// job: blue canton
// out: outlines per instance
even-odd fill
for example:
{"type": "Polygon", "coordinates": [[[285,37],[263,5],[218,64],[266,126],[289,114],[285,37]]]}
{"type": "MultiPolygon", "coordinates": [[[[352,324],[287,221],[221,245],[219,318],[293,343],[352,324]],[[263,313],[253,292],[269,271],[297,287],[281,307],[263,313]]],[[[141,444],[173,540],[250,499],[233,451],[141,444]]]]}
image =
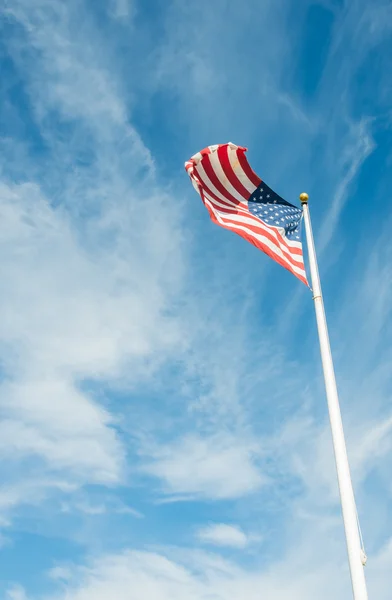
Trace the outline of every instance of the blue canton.
{"type": "Polygon", "coordinates": [[[300,241],[301,237],[301,228],[302,210],[286,201],[277,194],[263,182],[262,182],[248,200],[248,208],[251,213],[269,226],[278,227],[284,229],[285,235],[288,239],[295,241],[300,241]]]}

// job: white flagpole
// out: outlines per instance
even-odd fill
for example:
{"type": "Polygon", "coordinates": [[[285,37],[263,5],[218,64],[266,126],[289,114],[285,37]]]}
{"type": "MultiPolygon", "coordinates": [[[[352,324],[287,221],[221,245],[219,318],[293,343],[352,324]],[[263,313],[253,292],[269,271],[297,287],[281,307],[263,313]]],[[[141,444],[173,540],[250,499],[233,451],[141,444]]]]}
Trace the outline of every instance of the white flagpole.
{"type": "Polygon", "coordinates": [[[308,204],[308,195],[304,193],[300,195],[303,210],[308,249],[310,270],[317,323],[328,406],[340,495],[350,569],[354,600],[367,600],[368,598],[363,564],[365,561],[361,546],[355,501],[349,466],[334,370],[320,281],[308,204]]]}

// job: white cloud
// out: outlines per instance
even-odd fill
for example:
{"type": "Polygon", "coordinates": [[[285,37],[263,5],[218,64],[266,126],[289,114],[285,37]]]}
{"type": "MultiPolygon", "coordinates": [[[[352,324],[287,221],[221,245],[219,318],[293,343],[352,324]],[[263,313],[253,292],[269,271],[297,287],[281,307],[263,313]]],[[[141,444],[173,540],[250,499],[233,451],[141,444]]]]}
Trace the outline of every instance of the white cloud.
{"type": "MultiPolygon", "coordinates": [[[[162,330],[157,333],[154,323],[166,301],[162,286],[173,284],[172,273],[166,278],[164,272],[158,277],[165,259],[158,256],[159,249],[150,244],[153,234],[158,247],[170,233],[170,223],[163,219],[161,226],[145,223],[145,241],[141,240],[132,226],[132,218],[118,211],[105,211],[101,220],[88,223],[87,241],[66,212],[52,208],[35,187],[25,185],[1,189],[1,214],[7,229],[2,232],[0,243],[7,258],[1,269],[8,292],[3,301],[4,319],[1,325],[2,340],[12,349],[18,343],[19,353],[7,352],[5,358],[10,369],[18,368],[31,376],[29,369],[32,362],[34,374],[50,373],[56,367],[63,375],[92,376],[115,375],[123,360],[133,356],[149,355],[158,341],[172,343],[170,321],[160,320],[162,330]],[[110,222],[111,233],[116,233],[116,242],[108,247],[105,218],[110,222]],[[139,248],[139,255],[128,254],[136,241],[139,248]],[[101,252],[96,247],[102,244],[101,252]]],[[[175,242],[166,249],[168,259],[177,246],[175,242]]],[[[146,198],[144,207],[147,211],[152,202],[146,198]]],[[[154,201],[154,212],[161,208],[154,201]]],[[[74,420],[71,412],[66,419],[74,420]]]]}
{"type": "Polygon", "coordinates": [[[40,0],[34,4],[20,0],[7,7],[7,18],[18,24],[9,40],[9,51],[24,78],[35,123],[48,151],[46,162],[35,158],[18,140],[4,158],[0,188],[0,214],[3,225],[0,234],[2,294],[0,300],[0,353],[3,375],[0,391],[2,477],[5,485],[2,506],[5,511],[23,502],[34,501],[57,489],[70,493],[85,483],[98,483],[111,486],[126,481],[124,444],[117,433],[122,421],[102,395],[91,391],[91,381],[113,382],[126,388],[142,380],[182,346],[179,324],[172,315],[171,304],[180,287],[183,274],[184,250],[179,218],[180,208],[154,179],[154,165],[150,154],[130,122],[115,72],[107,67],[101,41],[88,16],[82,17],[77,4],[40,0]],[[29,460],[35,467],[17,481],[16,473],[29,460]],[[65,142],[57,133],[63,126],[70,135],[65,142]],[[16,164],[19,183],[9,183],[16,164]],[[34,51],[26,55],[24,47],[34,51]],[[83,25],[75,28],[75,20],[83,25]]]}
{"type": "Polygon", "coordinates": [[[200,541],[214,545],[238,548],[244,548],[248,543],[248,539],[245,533],[238,527],[222,523],[212,524],[206,527],[199,529],[197,533],[197,537],[200,541]]]}
{"type": "Polygon", "coordinates": [[[69,469],[80,476],[83,481],[107,483],[116,482],[121,477],[121,467],[123,458],[121,446],[114,431],[109,428],[110,421],[108,415],[74,388],[56,379],[51,381],[35,381],[30,379],[23,384],[4,386],[0,391],[3,402],[2,412],[9,415],[0,424],[1,439],[0,452],[4,457],[11,453],[13,460],[27,456],[39,455],[50,463],[52,469],[69,469]],[[84,415],[86,419],[86,425],[83,429],[84,415]]]}
{"type": "Polygon", "coordinates": [[[194,497],[203,497],[219,499],[239,497],[254,492],[268,481],[259,470],[257,464],[258,447],[237,439],[231,436],[222,434],[209,437],[202,437],[190,435],[166,446],[160,446],[153,454],[153,460],[146,463],[143,468],[144,472],[162,480],[165,493],[175,498],[194,497]]]}
{"type": "Polygon", "coordinates": [[[6,600],[28,600],[28,598],[23,587],[22,587],[18,585],[13,586],[7,590],[6,594],[6,600]]]}
{"type": "Polygon", "coordinates": [[[359,173],[364,162],[374,149],[375,145],[370,132],[370,123],[365,119],[356,124],[351,124],[345,147],[340,157],[339,164],[341,178],[337,185],[334,195],[328,209],[322,226],[317,238],[317,246],[320,253],[324,251],[329,243],[337,226],[339,217],[348,199],[351,185],[359,173]]]}
{"type": "MultiPolygon", "coordinates": [[[[10,187],[3,185],[0,191],[0,212],[4,227],[0,236],[0,246],[6,259],[1,266],[2,281],[7,291],[0,300],[3,317],[0,326],[1,343],[0,352],[8,377],[0,387],[0,409],[2,414],[0,452],[4,457],[11,452],[13,460],[25,456],[40,456],[56,469],[69,469],[82,481],[114,483],[121,478],[123,451],[114,429],[114,420],[107,410],[99,406],[77,383],[84,378],[118,377],[127,370],[127,378],[133,377],[129,366],[159,350],[163,352],[178,340],[175,325],[161,316],[161,311],[166,303],[165,294],[155,275],[154,257],[145,256],[139,260],[125,254],[132,237],[130,232],[126,249],[108,248],[98,261],[95,251],[87,248],[78,238],[78,232],[65,212],[51,208],[36,186],[26,185],[10,187]],[[146,268],[144,278],[139,272],[146,268]]],[[[89,234],[104,241],[105,233],[98,225],[89,234]]],[[[153,227],[159,240],[159,230],[154,223],[153,227]]],[[[117,223],[111,219],[112,229],[117,223]]]]}
{"type": "Polygon", "coordinates": [[[362,479],[375,467],[382,457],[390,454],[392,449],[392,416],[380,421],[381,422],[363,424],[360,430],[355,431],[355,441],[351,453],[351,460],[353,468],[362,479]]]}
{"type": "MultiPolygon", "coordinates": [[[[300,540],[291,554],[286,556],[284,561],[266,567],[261,561],[254,569],[246,569],[217,555],[179,549],[159,553],[132,551],[100,558],[87,566],[72,569],[72,576],[67,568],[65,590],[50,597],[59,600],[106,600],[111,597],[120,600],[204,600],[236,600],[244,598],[251,600],[301,600],[308,598],[343,600],[351,595],[348,571],[339,563],[340,555],[333,554],[334,544],[325,537],[329,532],[324,532],[322,545],[315,534],[311,540],[300,540]]],[[[386,547],[375,560],[368,572],[370,598],[375,591],[379,600],[389,600],[388,588],[390,547],[386,547]]]]}
{"type": "Polygon", "coordinates": [[[127,515],[139,519],[145,517],[141,512],[124,503],[113,493],[110,495],[107,493],[101,494],[95,499],[90,491],[88,492],[82,492],[65,502],[61,502],[61,512],[66,513],[75,512],[84,515],[94,516],[109,515],[127,515]]]}
{"type": "MultiPolygon", "coordinates": [[[[8,18],[14,20],[21,26],[30,49],[35,51],[38,60],[32,73],[26,79],[29,84],[31,93],[34,97],[34,108],[38,117],[43,120],[47,115],[48,108],[59,112],[65,117],[73,119],[86,119],[94,124],[92,135],[96,135],[97,128],[108,131],[116,124],[123,124],[126,120],[126,109],[118,93],[117,82],[111,73],[101,66],[102,53],[97,46],[98,39],[90,25],[89,15],[81,3],[77,5],[77,12],[75,3],[71,2],[65,6],[59,1],[37,0],[33,7],[27,0],[18,0],[6,9],[8,18]],[[74,29],[75,21],[83,14],[85,20],[79,29],[74,29]]],[[[20,38],[15,38],[12,47],[16,60],[20,59],[20,38]]],[[[141,143],[140,149],[147,152],[141,143]]],[[[26,55],[23,60],[30,60],[26,55]]]]}
{"type": "Polygon", "coordinates": [[[58,565],[49,570],[48,574],[48,577],[54,580],[66,581],[72,578],[72,569],[63,565],[58,565]]]}
{"type": "Polygon", "coordinates": [[[114,18],[119,19],[127,19],[134,14],[135,9],[134,0],[109,0],[109,12],[114,18]]]}
{"type": "MultiPolygon", "coordinates": [[[[17,142],[3,154],[29,183],[10,185],[6,175],[1,188],[0,249],[2,253],[0,308],[0,358],[5,377],[0,388],[0,454],[7,478],[0,496],[0,510],[27,502],[38,504],[50,493],[76,494],[65,506],[91,516],[119,510],[102,500],[80,500],[76,490],[84,483],[111,485],[125,481],[133,459],[125,465],[126,441],[116,433],[122,425],[123,412],[100,392],[86,391],[91,380],[131,387],[173,355],[187,363],[184,371],[203,384],[189,383],[191,434],[184,436],[172,407],[183,398],[170,397],[171,411],[153,409],[164,434],[175,432],[178,441],[157,439],[148,452],[141,443],[142,472],[159,480],[165,500],[192,499],[234,499],[253,494],[269,481],[260,458],[266,454],[275,478],[274,518],[285,531],[278,561],[261,555],[264,564],[253,572],[210,555],[198,554],[185,558],[133,551],[104,558],[85,567],[53,570],[52,577],[70,581],[66,592],[56,594],[56,600],[145,600],[230,600],[241,597],[273,600],[333,597],[339,600],[349,593],[341,520],[336,514],[337,492],[329,430],[312,419],[295,420],[291,408],[282,410],[265,384],[271,369],[281,395],[302,404],[300,385],[292,394],[287,367],[282,376],[268,329],[262,330],[270,359],[248,343],[246,305],[235,275],[235,264],[229,270],[238,292],[228,297],[221,274],[213,281],[220,294],[207,307],[198,296],[196,310],[188,312],[187,327],[173,315],[173,304],[182,283],[185,247],[179,225],[179,203],[154,182],[154,161],[134,127],[108,49],[78,2],[16,0],[7,13],[24,33],[10,48],[12,59],[22,70],[39,134],[55,160],[29,158],[17,142]],[[285,483],[294,478],[303,484],[293,501],[285,483]],[[220,306],[221,297],[236,299],[234,309],[220,306]],[[34,50],[34,59],[24,63],[27,45],[34,50]],[[277,505],[285,504],[284,517],[276,519],[277,505]],[[251,421],[262,439],[255,444],[251,421]],[[285,421],[274,437],[280,417],[285,421]],[[192,353],[181,352],[188,343],[192,353]],[[286,541],[292,551],[283,553],[286,541]]],[[[209,135],[212,119],[234,128],[251,141],[257,116],[266,161],[276,162],[276,144],[286,149],[275,168],[288,180],[294,162],[290,134],[277,141],[276,127],[283,106],[288,127],[301,132],[306,123],[305,146],[317,129],[317,116],[309,118],[297,98],[285,90],[276,89],[286,73],[281,21],[274,18],[273,3],[266,2],[262,13],[270,24],[261,46],[269,54],[260,73],[261,90],[248,78],[237,51],[241,40],[222,29],[220,38],[229,41],[216,52],[216,28],[226,22],[204,14],[203,29],[192,8],[181,3],[190,27],[184,29],[173,19],[167,38],[174,41],[159,63],[160,79],[184,92],[183,114],[192,114],[191,125],[209,135]],[[250,110],[246,121],[228,118],[232,107],[238,117],[237,89],[243,92],[250,110]],[[182,52],[177,36],[191,40],[194,26],[203,52],[182,52]],[[227,62],[230,66],[230,104],[222,80],[227,62]],[[225,100],[217,116],[217,87],[225,100]]],[[[336,175],[343,173],[323,236],[331,237],[349,188],[372,146],[369,124],[363,120],[338,147],[348,147],[336,175]]],[[[383,456],[389,447],[389,421],[373,421],[375,429],[362,439],[354,464],[359,473],[370,452],[383,456]]],[[[241,544],[254,537],[221,522],[209,531],[211,543],[241,544]]],[[[390,557],[387,548],[379,572],[380,598],[385,591],[385,565],[390,557]]],[[[120,0],[112,5],[119,18],[127,17],[128,3],[120,0]]],[[[252,19],[250,7],[233,8],[237,17],[252,19]]],[[[8,591],[10,600],[25,599],[22,587],[8,591]]],[[[128,409],[141,436],[144,428],[128,409]]],[[[208,268],[224,270],[217,258],[208,268]]],[[[260,346],[260,324],[252,332],[260,346]]],[[[336,143],[330,144],[335,166],[336,143]]],[[[236,32],[248,30],[234,21],[236,32]]],[[[268,301],[257,314],[269,311],[268,301]]],[[[294,312],[287,321],[298,319],[294,312]]]]}

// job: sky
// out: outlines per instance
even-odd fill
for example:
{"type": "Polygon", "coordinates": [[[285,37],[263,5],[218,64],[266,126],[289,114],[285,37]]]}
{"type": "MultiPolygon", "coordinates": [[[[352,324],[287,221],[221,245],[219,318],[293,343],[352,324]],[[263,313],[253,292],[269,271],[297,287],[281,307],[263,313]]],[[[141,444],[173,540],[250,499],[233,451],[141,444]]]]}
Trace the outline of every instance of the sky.
{"type": "Polygon", "coordinates": [[[214,226],[186,176],[183,163],[206,145],[229,142],[248,147],[248,159],[254,170],[282,197],[297,204],[300,192],[308,192],[356,499],[368,560],[366,571],[370,599],[390,599],[392,548],[392,414],[391,410],[392,258],[391,230],[392,88],[390,73],[392,6],[385,0],[254,0],[187,3],[177,0],[5,0],[1,3],[0,204],[0,600],[301,600],[308,598],[344,600],[351,596],[350,582],[311,293],[289,273],[237,235],[214,226]]]}

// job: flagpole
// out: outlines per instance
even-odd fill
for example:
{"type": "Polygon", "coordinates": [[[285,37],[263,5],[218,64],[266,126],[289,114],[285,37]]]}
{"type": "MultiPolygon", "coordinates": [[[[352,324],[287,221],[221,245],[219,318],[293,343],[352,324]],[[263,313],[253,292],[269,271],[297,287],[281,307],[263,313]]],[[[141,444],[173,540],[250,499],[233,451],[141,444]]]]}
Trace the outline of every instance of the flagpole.
{"type": "Polygon", "coordinates": [[[320,281],[316,254],[308,204],[308,195],[304,193],[300,195],[303,210],[309,258],[310,269],[321,355],[332,436],[345,532],[354,600],[368,600],[364,568],[365,557],[362,552],[355,501],[350,472],[340,408],[326,319],[320,281]]]}

